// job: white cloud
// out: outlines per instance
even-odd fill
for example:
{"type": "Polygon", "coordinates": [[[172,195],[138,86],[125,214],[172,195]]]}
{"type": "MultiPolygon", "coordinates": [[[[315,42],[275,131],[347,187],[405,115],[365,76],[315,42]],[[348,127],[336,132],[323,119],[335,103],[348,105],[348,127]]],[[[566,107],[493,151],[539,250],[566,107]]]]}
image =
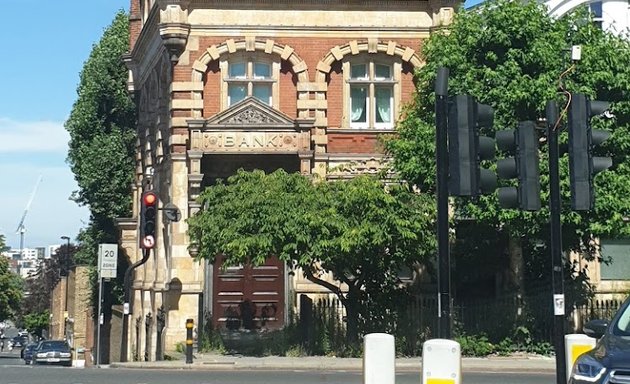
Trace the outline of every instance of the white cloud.
{"type": "Polygon", "coordinates": [[[70,169],[66,162],[68,135],[61,123],[47,122],[20,122],[0,117],[0,179],[2,183],[0,190],[0,232],[6,236],[7,245],[19,249],[20,237],[15,231],[20,221],[38,178],[41,174],[42,180],[25,219],[26,234],[24,240],[24,246],[29,248],[60,243],[60,236],[68,236],[74,239],[80,228],[84,227],[89,215],[88,209],[68,200],[71,193],[78,188],[70,169]]]}
{"type": "Polygon", "coordinates": [[[69,134],[65,129],[62,122],[42,121],[38,121],[20,122],[5,118],[0,118],[0,153],[31,152],[63,152],[65,156],[69,139],[69,134]]]}

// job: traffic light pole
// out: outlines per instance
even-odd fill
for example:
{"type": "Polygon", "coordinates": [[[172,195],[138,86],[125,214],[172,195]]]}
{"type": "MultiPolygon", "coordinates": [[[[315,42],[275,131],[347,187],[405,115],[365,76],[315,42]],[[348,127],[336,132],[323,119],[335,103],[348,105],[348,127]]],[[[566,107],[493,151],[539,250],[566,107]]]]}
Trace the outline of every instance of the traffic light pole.
{"type": "Polygon", "coordinates": [[[556,384],[566,384],[566,366],[564,340],[565,332],[565,309],[561,229],[561,207],[559,165],[558,128],[556,124],[558,117],[558,109],[555,101],[548,101],[546,108],[546,113],[549,154],[549,166],[550,212],[551,244],[553,299],[554,317],[554,345],[556,360],[556,384]]]}
{"type": "Polygon", "coordinates": [[[124,306],[123,317],[122,332],[121,353],[120,358],[121,362],[128,362],[128,344],[129,322],[129,317],[131,313],[130,297],[131,293],[131,276],[134,270],[148,260],[150,253],[150,249],[142,249],[143,255],[142,259],[131,265],[126,270],[124,276],[124,306]]]}
{"type": "Polygon", "coordinates": [[[451,339],[451,334],[450,265],[449,244],[448,199],[449,195],[448,186],[448,149],[447,134],[448,124],[447,120],[448,110],[448,79],[449,71],[446,67],[438,68],[435,86],[436,138],[436,157],[437,179],[436,191],[437,197],[437,217],[438,275],[437,279],[438,287],[438,337],[444,339],[451,339]]]}

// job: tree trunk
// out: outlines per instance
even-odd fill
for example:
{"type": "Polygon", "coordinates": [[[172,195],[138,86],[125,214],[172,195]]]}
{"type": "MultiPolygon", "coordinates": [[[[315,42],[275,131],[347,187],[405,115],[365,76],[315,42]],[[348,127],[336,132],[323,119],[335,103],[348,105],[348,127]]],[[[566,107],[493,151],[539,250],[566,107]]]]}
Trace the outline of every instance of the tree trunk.
{"type": "Polygon", "coordinates": [[[343,302],[346,309],[347,327],[347,341],[349,345],[353,345],[357,343],[359,338],[358,335],[358,325],[359,309],[358,296],[356,292],[356,288],[350,286],[348,294],[346,298],[343,302]]]}
{"type": "Polygon", "coordinates": [[[524,263],[522,245],[520,237],[510,236],[508,245],[509,257],[508,289],[516,294],[517,302],[517,306],[516,317],[517,321],[522,318],[524,309],[523,307],[524,293],[524,263]]]}

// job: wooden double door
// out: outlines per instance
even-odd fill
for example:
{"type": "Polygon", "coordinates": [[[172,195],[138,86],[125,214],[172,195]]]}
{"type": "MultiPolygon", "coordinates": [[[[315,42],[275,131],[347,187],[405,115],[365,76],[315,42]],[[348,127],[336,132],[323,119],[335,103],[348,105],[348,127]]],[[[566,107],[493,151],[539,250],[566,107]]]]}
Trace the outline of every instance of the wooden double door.
{"type": "Polygon", "coordinates": [[[245,265],[226,267],[222,266],[222,260],[219,256],[213,266],[213,299],[212,318],[215,329],[226,328],[232,330],[244,329],[253,330],[282,328],[285,324],[285,265],[276,257],[270,258],[264,265],[256,266],[245,265]]]}

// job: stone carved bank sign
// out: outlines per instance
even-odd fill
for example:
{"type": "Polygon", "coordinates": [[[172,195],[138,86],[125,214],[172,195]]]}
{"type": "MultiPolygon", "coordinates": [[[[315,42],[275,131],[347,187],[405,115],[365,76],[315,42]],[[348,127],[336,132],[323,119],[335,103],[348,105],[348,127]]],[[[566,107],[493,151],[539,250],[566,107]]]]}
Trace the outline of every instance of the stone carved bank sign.
{"type": "Polygon", "coordinates": [[[194,131],[190,133],[192,137],[191,149],[198,150],[205,152],[217,152],[221,153],[238,152],[252,152],[275,153],[281,152],[290,153],[295,153],[303,149],[308,148],[308,136],[303,133],[293,132],[275,132],[271,131],[259,132],[233,131],[207,132],[194,131]]]}
{"type": "Polygon", "coordinates": [[[190,149],[196,152],[211,153],[256,153],[261,154],[274,153],[293,154],[310,152],[310,131],[314,123],[314,119],[300,119],[296,120],[265,104],[253,97],[249,97],[226,110],[206,120],[204,119],[187,120],[190,136],[190,149]]]}

